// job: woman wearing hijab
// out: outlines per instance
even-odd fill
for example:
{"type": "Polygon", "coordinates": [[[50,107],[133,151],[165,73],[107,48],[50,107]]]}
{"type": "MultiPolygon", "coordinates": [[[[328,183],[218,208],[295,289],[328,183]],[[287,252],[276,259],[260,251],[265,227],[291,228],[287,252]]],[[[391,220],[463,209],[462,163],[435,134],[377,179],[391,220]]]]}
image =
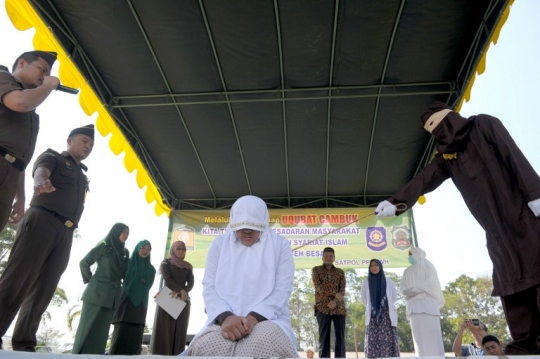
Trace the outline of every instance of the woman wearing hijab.
{"type": "Polygon", "coordinates": [[[104,354],[112,319],[116,308],[119,304],[122,280],[124,279],[129,260],[129,251],[123,246],[129,235],[129,227],[122,223],[116,223],[105,238],[96,245],[80,262],[80,267],[83,281],[87,286],[82,297],[83,305],[79,324],[77,329],[72,354],[104,354]],[[97,269],[92,275],[91,266],[97,262],[97,269]]]}
{"type": "Polygon", "coordinates": [[[129,260],[122,296],[112,321],[114,328],[109,355],[140,355],[141,351],[143,336],[148,304],[149,291],[154,281],[156,269],[151,265],[150,259],[151,245],[148,240],[142,240],[137,245],[129,260]]]}
{"type": "Polygon", "coordinates": [[[185,261],[186,251],[186,244],[182,241],[177,241],[172,244],[169,253],[169,257],[162,262],[159,270],[163,277],[164,283],[171,291],[170,295],[177,299],[186,302],[186,305],[176,320],[160,307],[158,306],[156,322],[153,333],[154,339],[152,350],[152,354],[163,355],[177,355],[185,350],[186,339],[190,313],[190,300],[188,294],[192,289],[194,285],[193,267],[189,262],[185,261]]]}
{"type": "Polygon", "coordinates": [[[406,313],[411,326],[415,349],[417,356],[445,356],[440,320],[440,313],[439,309],[444,305],[444,298],[436,270],[432,263],[427,260],[425,252],[419,248],[414,248],[409,251],[409,262],[412,264],[404,271],[400,287],[400,292],[406,297],[406,313]]]}
{"type": "Polygon", "coordinates": [[[216,238],[210,246],[206,261],[206,267],[203,282],[203,295],[208,319],[202,330],[198,333],[184,353],[193,356],[261,357],[280,357],[291,358],[299,356],[296,347],[296,338],[292,330],[288,302],[293,289],[294,265],[291,248],[287,239],[276,234],[269,226],[269,214],[266,204],[260,198],[253,196],[245,196],[238,199],[231,208],[230,222],[224,234],[216,238]]]}
{"type": "Polygon", "coordinates": [[[364,280],[362,285],[361,292],[362,301],[366,309],[366,314],[365,357],[367,358],[390,357],[400,357],[397,330],[397,312],[395,306],[397,299],[397,290],[394,282],[385,276],[382,264],[378,259],[372,259],[369,266],[368,279],[364,280]]]}

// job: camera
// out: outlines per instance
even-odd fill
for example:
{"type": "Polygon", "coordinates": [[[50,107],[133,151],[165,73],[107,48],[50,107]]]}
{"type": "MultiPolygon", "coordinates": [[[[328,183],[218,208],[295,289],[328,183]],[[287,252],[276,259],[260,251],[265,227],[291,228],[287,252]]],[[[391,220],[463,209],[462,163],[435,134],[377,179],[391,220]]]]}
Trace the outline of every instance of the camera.
{"type": "Polygon", "coordinates": [[[479,326],[479,320],[477,319],[471,319],[472,322],[474,326],[479,326]]]}

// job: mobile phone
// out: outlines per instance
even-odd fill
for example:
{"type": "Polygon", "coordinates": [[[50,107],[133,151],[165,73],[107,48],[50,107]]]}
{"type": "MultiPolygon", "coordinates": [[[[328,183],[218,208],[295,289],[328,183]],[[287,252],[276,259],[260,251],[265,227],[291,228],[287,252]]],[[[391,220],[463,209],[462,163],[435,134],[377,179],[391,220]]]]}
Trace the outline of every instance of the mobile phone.
{"type": "Polygon", "coordinates": [[[479,326],[479,320],[477,319],[471,319],[472,322],[474,326],[479,326]]]}

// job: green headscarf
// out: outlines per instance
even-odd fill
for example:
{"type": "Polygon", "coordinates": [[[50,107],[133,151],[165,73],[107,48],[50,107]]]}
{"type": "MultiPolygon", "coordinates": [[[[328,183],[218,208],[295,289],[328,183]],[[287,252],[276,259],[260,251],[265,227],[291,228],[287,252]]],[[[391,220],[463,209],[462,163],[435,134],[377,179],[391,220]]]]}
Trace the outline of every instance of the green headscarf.
{"type": "Polygon", "coordinates": [[[117,278],[123,278],[128,264],[129,256],[128,258],[129,252],[125,248],[125,244],[121,242],[119,238],[123,231],[129,228],[128,226],[122,223],[117,223],[113,225],[113,226],[107,236],[101,241],[97,244],[99,245],[103,242],[111,246],[114,253],[114,266],[111,266],[111,270],[114,271],[113,276],[117,278]]]}
{"type": "Polygon", "coordinates": [[[130,258],[125,281],[124,290],[126,294],[130,299],[132,303],[135,307],[139,306],[142,303],[146,309],[148,304],[149,291],[154,281],[156,270],[151,264],[150,259],[150,255],[146,258],[141,258],[139,254],[140,249],[145,245],[151,245],[148,240],[142,240],[137,245],[130,258]]]}

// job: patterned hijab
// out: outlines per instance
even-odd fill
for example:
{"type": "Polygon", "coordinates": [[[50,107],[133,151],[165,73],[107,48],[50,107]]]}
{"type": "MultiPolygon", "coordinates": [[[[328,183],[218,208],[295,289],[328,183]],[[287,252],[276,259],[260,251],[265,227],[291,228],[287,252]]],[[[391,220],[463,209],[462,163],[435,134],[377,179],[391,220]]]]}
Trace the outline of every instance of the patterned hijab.
{"type": "Polygon", "coordinates": [[[173,265],[179,268],[187,269],[191,269],[193,268],[191,264],[183,259],[180,258],[176,256],[176,249],[184,242],[180,241],[175,241],[171,246],[168,259],[172,265],[173,265]]]}
{"type": "Polygon", "coordinates": [[[149,240],[142,240],[137,245],[130,258],[125,281],[124,290],[126,294],[130,299],[133,305],[137,307],[142,303],[146,309],[148,305],[148,297],[149,291],[154,281],[156,271],[150,261],[150,255],[145,258],[140,257],[139,252],[144,245],[150,245],[149,240]]]}
{"type": "Polygon", "coordinates": [[[383,309],[384,301],[386,297],[386,279],[383,268],[382,263],[377,259],[372,259],[370,262],[370,267],[372,262],[376,262],[380,269],[378,274],[373,274],[369,267],[368,274],[368,278],[370,298],[372,309],[371,316],[376,318],[378,320],[383,309]]]}
{"type": "Polygon", "coordinates": [[[129,252],[125,249],[125,245],[119,238],[123,231],[130,228],[128,226],[122,223],[117,223],[113,225],[113,226],[107,236],[101,241],[98,244],[104,243],[111,246],[112,250],[114,254],[114,266],[111,266],[111,270],[116,278],[124,278],[129,259],[129,252]]]}

